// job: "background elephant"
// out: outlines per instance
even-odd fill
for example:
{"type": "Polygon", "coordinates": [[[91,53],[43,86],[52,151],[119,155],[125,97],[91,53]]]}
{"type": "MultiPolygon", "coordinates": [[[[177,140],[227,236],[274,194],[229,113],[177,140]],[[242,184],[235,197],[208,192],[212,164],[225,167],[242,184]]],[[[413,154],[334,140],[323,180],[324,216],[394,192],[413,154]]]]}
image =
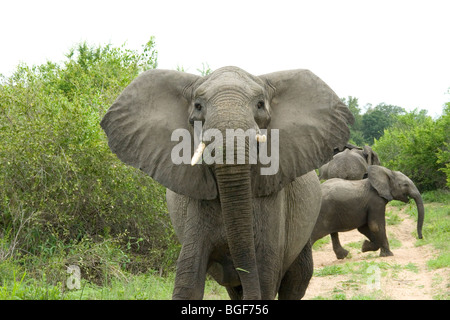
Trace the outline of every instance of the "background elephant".
{"type": "Polygon", "coordinates": [[[367,167],[370,165],[380,165],[380,161],[377,154],[373,151],[371,147],[366,145],[362,149],[349,144],[346,145],[351,146],[336,154],[330,162],[319,168],[319,178],[323,179],[340,178],[350,180],[359,180],[365,178],[367,175],[367,167]]]}
{"type": "MultiPolygon", "coordinates": [[[[280,299],[297,299],[303,296],[313,271],[311,250],[309,239],[320,209],[320,184],[314,169],[331,159],[334,147],[345,145],[349,136],[348,124],[354,121],[348,109],[328,86],[308,70],[296,70],[277,72],[256,77],[236,67],[224,67],[204,77],[175,71],[151,70],[142,74],[127,87],[110,108],[101,123],[108,137],[111,150],[124,162],[144,171],[167,188],[167,204],[175,231],[182,245],[177,267],[173,299],[199,299],[203,297],[205,277],[208,270],[217,281],[226,287],[231,298],[258,299],[273,299],[278,292],[280,299]],[[257,132],[267,129],[265,138],[248,137],[243,145],[231,145],[239,151],[245,150],[245,163],[196,163],[211,144],[205,139],[195,147],[193,163],[174,163],[171,158],[179,142],[172,139],[173,132],[187,132],[192,136],[200,134],[193,129],[200,120],[203,134],[214,128],[225,137],[229,129],[242,129],[243,133],[253,128],[257,132]],[[279,165],[275,173],[263,175],[261,170],[270,166],[259,158],[257,163],[250,163],[248,156],[250,142],[259,139],[259,152],[266,147],[273,152],[279,165]]],[[[189,160],[195,145],[193,140],[188,155],[189,160]]],[[[224,142],[223,154],[231,147],[224,142]]]]}
{"type": "Polygon", "coordinates": [[[385,221],[385,207],[388,202],[395,199],[406,203],[410,197],[415,200],[418,212],[417,230],[419,239],[422,239],[422,229],[424,218],[424,205],[420,194],[417,188],[409,178],[399,171],[393,171],[381,166],[368,166],[368,179],[352,181],[336,178],[328,180],[321,184],[322,196],[322,204],[319,216],[311,237],[312,244],[326,235],[331,234],[333,249],[338,259],[344,259],[348,253],[339,242],[338,233],[352,230],[356,228],[370,240],[363,243],[362,251],[375,251],[381,248],[380,256],[389,256],[393,255],[389,248],[389,244],[386,236],[385,221]]]}

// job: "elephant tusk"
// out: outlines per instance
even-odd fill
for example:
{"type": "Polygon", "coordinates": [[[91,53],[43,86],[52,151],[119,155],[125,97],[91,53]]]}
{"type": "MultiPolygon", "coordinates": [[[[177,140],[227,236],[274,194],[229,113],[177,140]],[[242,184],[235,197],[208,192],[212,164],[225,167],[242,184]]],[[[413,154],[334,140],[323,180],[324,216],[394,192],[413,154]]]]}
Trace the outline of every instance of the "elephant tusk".
{"type": "Polygon", "coordinates": [[[267,139],[266,135],[256,134],[255,138],[258,142],[263,143],[267,141],[267,139]]]}
{"type": "Polygon", "coordinates": [[[205,143],[201,142],[198,146],[192,158],[191,162],[191,166],[193,166],[198,163],[201,158],[201,157],[206,146],[205,143]]]}

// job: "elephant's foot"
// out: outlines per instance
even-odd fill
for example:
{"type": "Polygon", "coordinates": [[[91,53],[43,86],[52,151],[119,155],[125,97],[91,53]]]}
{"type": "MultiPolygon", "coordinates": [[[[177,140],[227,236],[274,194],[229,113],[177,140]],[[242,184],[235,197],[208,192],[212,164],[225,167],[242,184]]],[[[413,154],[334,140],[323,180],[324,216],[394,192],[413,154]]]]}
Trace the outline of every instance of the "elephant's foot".
{"type": "Polygon", "coordinates": [[[366,240],[363,243],[362,248],[362,252],[372,251],[376,251],[377,250],[380,248],[378,245],[373,242],[366,240]]]}
{"type": "Polygon", "coordinates": [[[226,289],[228,293],[231,300],[242,300],[243,296],[243,293],[242,286],[238,286],[234,287],[230,286],[226,286],[226,289]]]}
{"type": "Polygon", "coordinates": [[[380,257],[382,257],[393,256],[394,254],[388,249],[384,249],[382,248],[380,253],[380,257]]]}
{"type": "Polygon", "coordinates": [[[193,288],[179,287],[175,287],[172,296],[172,300],[199,300],[203,299],[203,292],[204,288],[202,287],[198,289],[193,288]]]}
{"type": "Polygon", "coordinates": [[[344,259],[349,253],[349,251],[341,247],[340,249],[335,250],[335,252],[337,259],[344,259]]]}

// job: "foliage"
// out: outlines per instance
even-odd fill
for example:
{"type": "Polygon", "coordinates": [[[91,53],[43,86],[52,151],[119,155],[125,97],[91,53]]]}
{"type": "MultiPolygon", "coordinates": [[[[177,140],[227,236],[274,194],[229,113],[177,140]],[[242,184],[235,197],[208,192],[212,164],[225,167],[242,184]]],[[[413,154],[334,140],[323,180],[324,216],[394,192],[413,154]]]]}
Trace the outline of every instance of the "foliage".
{"type": "Polygon", "coordinates": [[[381,103],[374,107],[367,105],[365,113],[361,114],[361,110],[357,98],[350,96],[346,98],[342,98],[343,102],[347,104],[355,119],[354,123],[350,128],[350,142],[358,146],[371,145],[378,154],[382,165],[391,169],[401,171],[412,179],[421,191],[438,189],[446,186],[450,188],[450,102],[446,103],[441,117],[435,120],[427,115],[426,110],[407,112],[402,108],[397,106],[381,103]]]}
{"type": "MultiPolygon", "coordinates": [[[[209,75],[213,71],[210,67],[208,63],[202,63],[202,68],[197,68],[196,70],[201,77],[209,75]]],[[[177,65],[176,70],[182,72],[189,72],[181,65],[177,65]]]]}
{"type": "Polygon", "coordinates": [[[350,96],[347,99],[343,97],[342,101],[348,106],[354,117],[354,122],[350,129],[350,141],[356,145],[361,146],[365,144],[363,135],[362,130],[363,126],[362,121],[361,108],[359,107],[358,98],[350,96]]]}
{"type": "Polygon", "coordinates": [[[202,69],[197,68],[197,73],[198,71],[200,75],[203,76],[209,75],[212,71],[208,63],[202,63],[202,69]]]}
{"type": "Polygon", "coordinates": [[[442,166],[439,170],[443,172],[446,176],[446,184],[450,189],[450,101],[444,106],[443,116],[438,119],[436,125],[442,130],[444,137],[443,145],[437,152],[437,163],[442,166]]]}
{"type": "Polygon", "coordinates": [[[373,147],[378,154],[383,165],[391,169],[400,171],[410,177],[421,191],[438,189],[444,187],[446,183],[446,173],[448,182],[449,169],[448,160],[449,154],[450,124],[450,114],[448,105],[444,110],[443,114],[439,119],[434,120],[426,114],[426,110],[418,111],[416,110],[406,114],[397,117],[397,122],[390,128],[385,130],[384,134],[380,139],[376,141],[373,147]]]}
{"type": "Polygon", "coordinates": [[[385,129],[391,127],[396,121],[398,115],[405,113],[404,109],[400,107],[383,103],[381,103],[374,107],[369,104],[365,107],[367,108],[365,113],[361,114],[362,109],[359,106],[358,98],[350,96],[346,98],[341,99],[349,108],[355,119],[354,123],[350,128],[350,142],[358,146],[371,145],[374,143],[374,139],[379,139],[383,134],[385,129]]]}
{"type": "Polygon", "coordinates": [[[389,105],[382,103],[373,108],[369,108],[366,112],[362,117],[362,130],[363,136],[365,140],[370,145],[374,144],[374,140],[379,138],[382,136],[385,129],[388,128],[394,124],[396,120],[396,116],[401,114],[405,112],[405,110],[397,106],[389,105]]]}
{"type": "Polygon", "coordinates": [[[40,255],[62,246],[68,251],[74,244],[88,238],[95,242],[110,238],[120,239],[122,248],[148,257],[148,267],[155,267],[167,264],[165,252],[174,252],[175,241],[167,213],[164,188],[142,173],[121,163],[111,152],[99,123],[106,110],[123,89],[141,72],[156,67],[157,61],[153,38],[138,51],[109,45],[97,47],[82,43],[72,48],[66,56],[66,61],[61,64],[50,62],[37,66],[19,65],[11,77],[2,79],[0,87],[0,193],[0,238],[7,239],[0,243],[0,258],[5,259],[20,251],[40,255]]]}

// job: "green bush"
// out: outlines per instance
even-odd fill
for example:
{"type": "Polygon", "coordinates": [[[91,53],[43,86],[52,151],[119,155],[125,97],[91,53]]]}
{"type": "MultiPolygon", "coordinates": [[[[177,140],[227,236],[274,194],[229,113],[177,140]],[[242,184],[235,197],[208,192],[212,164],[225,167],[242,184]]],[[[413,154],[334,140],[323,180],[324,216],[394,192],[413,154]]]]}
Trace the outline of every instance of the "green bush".
{"type": "Polygon", "coordinates": [[[142,71],[157,67],[157,58],[153,38],[139,51],[108,45],[101,47],[92,47],[84,43],[75,46],[66,56],[66,61],[60,64],[49,62],[39,66],[19,65],[11,77],[1,79],[0,88],[0,237],[9,239],[0,243],[0,259],[4,259],[20,251],[37,255],[48,252],[62,244],[68,248],[87,237],[94,242],[110,238],[119,239],[123,248],[146,257],[147,267],[159,267],[163,264],[172,264],[173,256],[168,257],[163,253],[177,250],[165,203],[165,189],[150,178],[137,170],[122,164],[110,150],[99,123],[107,109],[123,89],[142,71]]]}
{"type": "MultiPolygon", "coordinates": [[[[439,170],[443,172],[446,176],[446,184],[450,189],[450,102],[448,102],[444,108],[443,116],[437,120],[437,126],[443,131],[444,137],[443,145],[437,152],[437,163],[442,166],[439,170]]],[[[449,92],[450,95],[450,89],[449,92]]]]}
{"type": "Polygon", "coordinates": [[[420,191],[434,190],[450,186],[449,154],[450,134],[450,103],[443,109],[443,114],[439,119],[434,120],[429,116],[427,116],[425,109],[419,112],[415,111],[399,116],[395,125],[390,128],[385,130],[383,135],[380,139],[375,141],[373,148],[378,154],[383,165],[393,170],[397,170],[402,172],[412,179],[420,191]]]}

